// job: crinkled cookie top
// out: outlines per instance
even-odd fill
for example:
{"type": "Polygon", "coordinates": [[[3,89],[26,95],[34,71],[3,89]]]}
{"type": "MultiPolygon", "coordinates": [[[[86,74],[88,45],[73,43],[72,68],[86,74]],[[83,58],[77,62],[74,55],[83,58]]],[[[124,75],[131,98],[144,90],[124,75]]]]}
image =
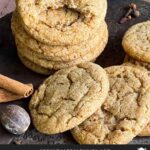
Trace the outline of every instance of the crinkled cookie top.
{"type": "Polygon", "coordinates": [[[30,104],[30,108],[31,114],[33,121],[33,123],[37,130],[43,133],[48,134],[53,134],[63,132],[72,128],[78,125],[94,113],[102,104],[107,96],[109,88],[109,84],[107,75],[105,71],[99,66],[93,63],[87,62],[87,63],[66,69],[61,70],[57,72],[44,81],[44,82],[40,87],[35,93],[32,98],[30,104]]]}
{"type": "Polygon", "coordinates": [[[126,144],[130,142],[135,136],[139,134],[149,121],[150,115],[150,98],[149,100],[150,94],[150,79],[146,72],[142,71],[139,69],[127,66],[117,66],[111,67],[106,69],[109,76],[110,86],[110,90],[107,98],[102,107],[93,115],[83,123],[77,127],[72,130],[72,134],[79,143],[84,144],[126,144]]]}

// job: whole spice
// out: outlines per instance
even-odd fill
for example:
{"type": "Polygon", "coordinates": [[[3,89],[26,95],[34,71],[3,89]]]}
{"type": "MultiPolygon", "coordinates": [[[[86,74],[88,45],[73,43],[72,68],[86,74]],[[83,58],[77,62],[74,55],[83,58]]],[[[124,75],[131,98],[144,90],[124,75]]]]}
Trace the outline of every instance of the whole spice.
{"type": "Polygon", "coordinates": [[[136,10],[137,9],[137,5],[133,3],[132,2],[129,6],[131,9],[136,10]]]}
{"type": "Polygon", "coordinates": [[[140,11],[138,9],[136,4],[132,3],[128,6],[133,10],[131,14],[135,17],[139,17],[140,15],[140,11]]]}
{"type": "Polygon", "coordinates": [[[24,84],[17,81],[9,78],[1,74],[0,75],[0,103],[5,102],[7,102],[20,99],[23,98],[25,98],[29,96],[33,93],[33,85],[31,84],[24,84]]]}
{"type": "Polygon", "coordinates": [[[123,17],[120,21],[119,23],[122,24],[128,21],[129,19],[127,17],[123,17]]]}
{"type": "Polygon", "coordinates": [[[127,20],[131,20],[132,18],[130,14],[127,18],[129,19],[127,20]]]}
{"type": "Polygon", "coordinates": [[[30,124],[30,118],[28,114],[22,107],[15,105],[9,105],[4,108],[3,109],[0,114],[0,117],[1,123],[6,130],[13,134],[19,135],[25,133],[28,128],[30,124]]]}
{"type": "Polygon", "coordinates": [[[141,11],[137,10],[137,5],[133,3],[132,2],[129,6],[129,9],[123,18],[120,18],[122,19],[118,22],[121,24],[122,24],[132,19],[132,15],[134,17],[139,17],[140,16],[140,12],[141,11]]]}
{"type": "Polygon", "coordinates": [[[140,11],[136,10],[134,10],[132,14],[134,17],[139,17],[140,15],[140,11]]]}
{"type": "Polygon", "coordinates": [[[129,8],[129,9],[125,15],[124,17],[127,17],[132,13],[133,9],[131,8],[129,8]]]}
{"type": "Polygon", "coordinates": [[[127,21],[132,19],[133,18],[129,17],[133,10],[134,9],[130,8],[129,9],[123,18],[121,18],[120,23],[121,24],[126,23],[124,22],[128,22],[127,21]]]}

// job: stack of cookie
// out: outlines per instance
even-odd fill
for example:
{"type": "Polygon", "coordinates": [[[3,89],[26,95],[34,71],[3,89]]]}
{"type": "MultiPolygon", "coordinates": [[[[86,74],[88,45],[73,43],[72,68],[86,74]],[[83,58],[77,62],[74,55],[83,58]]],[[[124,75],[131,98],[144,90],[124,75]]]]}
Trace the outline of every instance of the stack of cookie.
{"type": "Polygon", "coordinates": [[[105,19],[107,8],[107,0],[85,0],[56,0],[52,1],[42,0],[16,0],[17,6],[16,10],[13,15],[12,20],[12,29],[15,39],[18,51],[18,56],[25,66],[39,73],[46,74],[50,74],[50,70],[57,70],[65,68],[79,64],[88,61],[93,61],[101,54],[105,47],[107,43],[108,37],[108,31],[105,19]]]}

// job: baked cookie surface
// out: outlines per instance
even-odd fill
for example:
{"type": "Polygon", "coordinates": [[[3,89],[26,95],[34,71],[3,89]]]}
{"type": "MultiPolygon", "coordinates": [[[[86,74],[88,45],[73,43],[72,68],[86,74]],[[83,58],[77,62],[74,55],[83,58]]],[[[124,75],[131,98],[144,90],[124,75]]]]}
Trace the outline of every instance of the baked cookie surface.
{"type": "Polygon", "coordinates": [[[146,69],[147,70],[149,75],[150,75],[150,63],[140,61],[136,60],[133,58],[127,55],[126,54],[124,61],[125,65],[131,64],[132,65],[136,65],[136,66],[141,68],[142,69],[146,69]]]}
{"type": "MultiPolygon", "coordinates": [[[[125,60],[124,58],[124,62],[125,64],[123,65],[135,65],[139,67],[141,68],[139,69],[146,69],[148,72],[149,77],[150,75],[150,63],[148,63],[136,60],[135,59],[130,57],[131,56],[126,55],[125,60]]],[[[141,131],[143,132],[139,132],[141,133],[137,136],[150,136],[150,123],[148,123],[148,125],[141,131]]]]}
{"type": "Polygon", "coordinates": [[[92,36],[88,41],[86,41],[79,45],[69,46],[54,46],[46,45],[42,43],[37,41],[27,34],[21,25],[19,21],[18,14],[17,16],[16,11],[13,15],[12,20],[12,30],[14,34],[15,37],[19,43],[22,43],[30,48],[30,51],[25,52],[25,53],[29,52],[36,53],[36,55],[40,58],[48,59],[54,61],[62,61],[64,62],[71,61],[80,57],[81,57],[86,54],[92,49],[94,49],[101,39],[103,39],[104,36],[107,36],[108,31],[106,23],[104,22],[101,23],[100,27],[92,36]]]}
{"type": "Polygon", "coordinates": [[[91,0],[84,1],[72,0],[74,1],[66,0],[62,0],[60,4],[59,2],[61,1],[53,1],[37,0],[39,1],[31,0],[30,1],[24,0],[17,0],[17,9],[21,19],[22,24],[27,32],[33,37],[39,41],[50,45],[74,45],[79,44],[83,42],[90,38],[93,33],[94,33],[95,29],[99,28],[101,21],[105,19],[107,8],[107,1],[105,0],[91,0]],[[63,9],[64,12],[60,12],[59,14],[58,9],[63,9]],[[51,15],[48,15],[52,13],[53,19],[49,19],[51,15]],[[53,11],[55,12],[56,11],[57,13],[53,13],[53,11]],[[66,12],[67,10],[67,14],[66,16],[66,12]]]}
{"type": "Polygon", "coordinates": [[[94,46],[96,47],[92,49],[86,54],[85,55],[71,61],[66,62],[58,61],[53,61],[46,59],[41,58],[36,55],[31,49],[30,51],[30,48],[24,45],[22,44],[24,43],[17,42],[17,39],[16,41],[17,47],[19,54],[25,57],[32,62],[38,65],[40,65],[40,66],[48,69],[57,70],[65,68],[74,66],[75,65],[89,61],[92,61],[98,57],[103,51],[107,43],[108,39],[108,32],[106,32],[105,37],[104,35],[102,39],[99,39],[99,42],[94,46]]]}
{"type": "Polygon", "coordinates": [[[150,79],[146,72],[144,72],[139,69],[128,66],[113,66],[115,67],[110,67],[106,69],[109,77],[110,85],[110,90],[107,98],[102,107],[93,115],[79,126],[72,129],[72,134],[78,143],[82,144],[126,144],[130,142],[134,137],[138,135],[150,120],[150,85],[149,81],[150,79]]]}
{"type": "Polygon", "coordinates": [[[18,54],[18,56],[21,61],[24,65],[24,66],[37,73],[45,75],[49,75],[53,72],[51,70],[40,66],[32,62],[26,58],[21,55],[18,54]]]}
{"type": "Polygon", "coordinates": [[[148,62],[150,63],[150,21],[145,21],[147,22],[144,22],[137,24],[133,26],[125,33],[122,43],[124,49],[128,55],[136,59],[141,61],[148,62]]]}
{"type": "Polygon", "coordinates": [[[139,133],[141,134],[137,135],[143,137],[150,136],[150,123],[148,123],[142,131],[142,132],[139,133]]]}
{"type": "Polygon", "coordinates": [[[31,114],[33,123],[37,130],[42,133],[49,134],[54,134],[63,132],[68,130],[78,125],[94,113],[102,104],[107,96],[109,88],[109,83],[107,75],[104,69],[97,65],[89,62],[85,63],[77,66],[66,69],[60,70],[53,75],[46,79],[44,82],[34,94],[30,102],[29,107],[31,114]]]}

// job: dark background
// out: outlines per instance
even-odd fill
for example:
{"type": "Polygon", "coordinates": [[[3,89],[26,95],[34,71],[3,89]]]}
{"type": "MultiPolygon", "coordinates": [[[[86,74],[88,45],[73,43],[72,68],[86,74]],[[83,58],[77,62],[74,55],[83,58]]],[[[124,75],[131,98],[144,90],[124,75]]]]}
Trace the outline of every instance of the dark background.
{"type": "MultiPolygon", "coordinates": [[[[150,19],[150,0],[112,0],[108,0],[108,11],[106,19],[109,29],[109,41],[103,54],[97,59],[96,63],[104,67],[122,64],[125,54],[121,45],[122,38],[126,30],[131,26],[139,22],[145,21],[150,19]],[[120,24],[118,23],[120,19],[126,12],[128,6],[131,2],[135,2],[138,6],[141,13],[141,16],[130,21],[124,24],[120,24]]],[[[14,0],[0,0],[0,58],[0,73],[25,83],[30,83],[30,82],[34,84],[35,88],[39,87],[38,86],[46,77],[35,73],[24,67],[19,60],[17,56],[15,43],[12,35],[10,27],[11,15],[10,11],[14,10],[15,6],[14,0]]],[[[0,126],[0,144],[8,144],[6,143],[15,144],[67,144],[69,143],[76,144],[69,131],[65,133],[56,135],[49,136],[38,133],[31,124],[30,128],[24,135],[18,136],[14,136],[8,133],[0,126]]],[[[135,144],[150,144],[150,137],[136,138],[130,143],[135,144]]],[[[14,103],[22,106],[28,110],[28,106],[29,98],[14,103]]],[[[0,110],[4,105],[8,104],[0,104],[0,110]]]]}

